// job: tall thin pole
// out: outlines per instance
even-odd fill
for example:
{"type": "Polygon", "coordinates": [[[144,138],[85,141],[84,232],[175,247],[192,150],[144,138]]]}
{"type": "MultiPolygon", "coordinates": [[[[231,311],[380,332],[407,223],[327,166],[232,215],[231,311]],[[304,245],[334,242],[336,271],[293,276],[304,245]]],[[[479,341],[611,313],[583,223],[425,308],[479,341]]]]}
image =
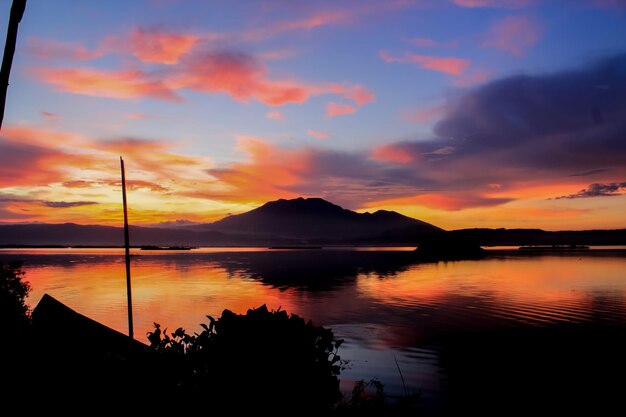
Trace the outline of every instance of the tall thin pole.
{"type": "Polygon", "coordinates": [[[130,261],[129,227],[128,220],[125,174],[124,161],[120,155],[122,190],[123,199],[124,221],[125,251],[126,276],[127,292],[128,318],[129,338],[133,340],[133,326],[132,303],[130,261]]]}
{"type": "Polygon", "coordinates": [[[16,45],[18,29],[19,24],[23,16],[26,4],[26,0],[13,0],[10,12],[9,22],[6,39],[2,64],[0,70],[0,128],[1,128],[4,115],[7,92],[12,64],[16,45]]]}

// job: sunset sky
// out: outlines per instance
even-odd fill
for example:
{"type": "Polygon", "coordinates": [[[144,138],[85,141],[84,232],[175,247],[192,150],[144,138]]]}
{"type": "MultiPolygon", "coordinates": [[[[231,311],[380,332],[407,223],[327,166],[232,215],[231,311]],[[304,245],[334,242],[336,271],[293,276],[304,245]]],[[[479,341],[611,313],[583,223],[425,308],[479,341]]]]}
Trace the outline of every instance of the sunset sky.
{"type": "MultiPolygon", "coordinates": [[[[278,198],[320,197],[355,211],[394,210],[448,229],[472,227],[538,227],[548,229],[626,228],[626,0],[361,0],[343,1],[265,0],[261,1],[177,0],[97,1],[29,0],[20,28],[0,143],[0,222],[40,222],[120,225],[119,155],[124,157],[127,169],[131,223],[142,224],[184,220],[207,223],[278,198]]],[[[0,41],[4,44],[10,1],[0,3],[3,25],[0,41]]]]}

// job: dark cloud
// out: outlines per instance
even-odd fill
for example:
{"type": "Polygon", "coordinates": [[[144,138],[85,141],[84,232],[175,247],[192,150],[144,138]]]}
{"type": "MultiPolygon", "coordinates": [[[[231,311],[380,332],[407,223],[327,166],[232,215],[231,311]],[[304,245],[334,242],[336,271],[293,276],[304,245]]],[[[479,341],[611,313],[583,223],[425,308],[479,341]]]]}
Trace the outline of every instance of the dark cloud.
{"type": "Polygon", "coordinates": [[[493,81],[469,91],[454,99],[446,105],[443,116],[434,128],[435,137],[425,140],[409,140],[391,144],[414,158],[412,177],[429,178],[431,187],[449,190],[464,188],[468,190],[491,183],[507,183],[536,180],[558,182],[567,177],[597,175],[607,182],[626,174],[626,52],[594,61],[577,69],[541,75],[516,75],[493,81]]]}
{"type": "Polygon", "coordinates": [[[67,188],[89,188],[97,184],[96,182],[83,180],[74,180],[72,181],[67,181],[62,183],[63,186],[67,188]]]}
{"type": "MultiPolygon", "coordinates": [[[[626,132],[626,53],[603,59],[581,69],[537,76],[519,75],[491,82],[468,93],[450,106],[446,116],[434,127],[438,139],[455,148],[457,157],[464,155],[483,155],[497,158],[496,162],[527,168],[544,168],[550,170],[591,170],[614,164],[623,166],[626,161],[626,142],[623,137],[626,132]]],[[[438,142],[430,145],[441,147],[438,142]]]]}
{"type": "MultiPolygon", "coordinates": [[[[293,179],[289,185],[272,184],[268,192],[285,191],[299,195],[322,196],[347,207],[361,207],[368,202],[432,194],[429,198],[433,205],[453,209],[504,204],[512,200],[515,194],[511,192],[505,197],[499,196],[490,184],[502,184],[498,189],[513,191],[530,183],[550,185],[574,182],[574,177],[594,176],[597,182],[612,183],[626,177],[626,52],[594,61],[578,68],[548,74],[516,75],[496,80],[463,92],[444,106],[441,119],[435,126],[431,138],[424,137],[390,143],[369,152],[347,152],[310,148],[295,152],[266,145],[269,153],[289,167],[293,165],[293,179]],[[462,196],[475,195],[475,200],[462,196]]],[[[238,189],[250,182],[248,176],[267,166],[266,160],[253,158],[252,162],[207,171],[212,175],[238,189]]]]}
{"type": "MultiPolygon", "coordinates": [[[[88,188],[100,186],[104,186],[121,187],[121,180],[113,179],[109,179],[105,180],[90,181],[82,180],[67,181],[62,183],[62,185],[67,188],[88,188]]],[[[131,190],[136,190],[143,189],[155,192],[160,192],[165,193],[170,191],[168,187],[153,182],[141,180],[127,180],[126,183],[127,188],[131,190]]]]}
{"type": "Polygon", "coordinates": [[[599,169],[594,169],[582,172],[575,173],[568,175],[571,177],[581,177],[590,176],[603,173],[608,172],[611,170],[606,168],[601,168],[599,169]]]}
{"type": "Polygon", "coordinates": [[[579,191],[578,193],[574,194],[557,197],[555,199],[574,199],[578,198],[601,197],[608,197],[622,195],[620,192],[622,190],[626,190],[626,182],[619,183],[595,183],[590,185],[586,188],[579,191]]]}
{"type": "Polygon", "coordinates": [[[40,203],[45,206],[52,208],[67,208],[83,206],[88,205],[92,205],[97,204],[97,202],[91,201],[76,201],[72,202],[60,201],[41,201],[40,203]]]}

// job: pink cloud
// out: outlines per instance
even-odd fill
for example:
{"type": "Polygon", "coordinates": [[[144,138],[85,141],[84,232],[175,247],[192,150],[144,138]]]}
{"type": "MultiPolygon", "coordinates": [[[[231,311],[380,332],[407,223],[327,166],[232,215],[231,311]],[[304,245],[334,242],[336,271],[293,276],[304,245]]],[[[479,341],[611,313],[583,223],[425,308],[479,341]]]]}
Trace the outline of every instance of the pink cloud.
{"type": "Polygon", "coordinates": [[[353,106],[344,104],[340,104],[333,102],[328,102],[326,106],[326,115],[329,117],[334,117],[344,115],[352,114],[356,112],[356,108],[353,106]]]}
{"type": "MultiPolygon", "coordinates": [[[[340,84],[334,83],[330,83],[325,92],[323,88],[321,92],[332,93],[342,95],[343,98],[353,101],[359,107],[375,101],[375,96],[373,92],[367,88],[361,85],[354,85],[347,83],[340,84]]],[[[327,104],[327,115],[331,116],[329,109],[332,109],[333,115],[347,114],[356,112],[356,108],[355,106],[332,104],[327,104]]]]}
{"type": "Polygon", "coordinates": [[[146,97],[169,101],[181,102],[183,99],[161,81],[152,79],[147,73],[139,70],[115,71],[109,71],[91,68],[62,68],[40,67],[31,70],[32,74],[40,80],[55,86],[59,91],[92,96],[124,99],[129,98],[142,98],[146,97]]]}
{"type": "Polygon", "coordinates": [[[52,119],[57,120],[61,118],[61,115],[59,114],[41,110],[40,113],[43,116],[47,119],[52,120],[52,119]]]}
{"type": "Polygon", "coordinates": [[[428,38],[412,38],[407,41],[415,46],[421,48],[453,48],[458,47],[458,41],[452,41],[442,42],[438,41],[428,38]]]}
{"type": "Polygon", "coordinates": [[[454,4],[462,7],[473,8],[508,8],[512,9],[528,7],[536,3],[538,0],[453,0],[454,4]]]}
{"type": "Polygon", "coordinates": [[[168,32],[158,27],[152,27],[146,28],[138,27],[131,32],[130,37],[130,49],[132,54],[143,61],[149,63],[172,64],[178,63],[181,56],[188,54],[199,39],[197,35],[168,32]]]}
{"type": "Polygon", "coordinates": [[[287,32],[299,30],[310,30],[321,27],[331,25],[347,22],[353,15],[346,10],[335,10],[333,11],[323,11],[298,19],[279,21],[275,22],[267,27],[250,30],[241,35],[242,39],[248,41],[260,41],[287,32]]]}
{"type": "Polygon", "coordinates": [[[271,111],[267,113],[266,112],[266,117],[271,120],[279,121],[281,122],[285,120],[284,115],[282,112],[278,111],[271,111]]]}
{"type": "Polygon", "coordinates": [[[519,58],[525,55],[526,51],[537,43],[543,33],[543,29],[539,24],[527,17],[523,16],[509,16],[495,23],[491,28],[488,35],[488,39],[483,43],[483,46],[504,50],[519,58]]]}
{"type": "Polygon", "coordinates": [[[404,119],[412,123],[429,123],[441,117],[445,112],[445,106],[433,106],[405,112],[403,115],[404,119]]]}
{"type": "Polygon", "coordinates": [[[390,162],[396,164],[404,165],[413,162],[415,159],[413,155],[406,150],[399,146],[395,145],[383,145],[372,150],[370,157],[375,160],[383,162],[390,162]]]}
{"type": "Polygon", "coordinates": [[[230,95],[233,99],[244,102],[254,99],[269,106],[279,106],[289,103],[302,103],[308,100],[309,96],[318,90],[299,82],[282,80],[278,81],[267,79],[267,67],[247,53],[223,52],[210,52],[195,56],[184,63],[181,72],[171,79],[171,84],[178,88],[187,88],[200,92],[222,92],[230,95]]]}
{"type": "Polygon", "coordinates": [[[308,129],[307,132],[308,135],[317,139],[325,139],[329,137],[330,135],[326,132],[321,131],[317,131],[310,129],[308,129]]]}
{"type": "Polygon", "coordinates": [[[66,42],[57,40],[34,37],[27,38],[27,44],[26,48],[29,53],[39,59],[46,60],[54,59],[67,60],[89,60],[101,57],[104,53],[100,51],[91,51],[82,45],[76,42],[66,42]]]}
{"type": "Polygon", "coordinates": [[[151,117],[146,113],[130,113],[126,115],[126,118],[128,119],[135,120],[148,119],[151,117]]]}
{"type": "Polygon", "coordinates": [[[470,63],[468,60],[454,57],[440,57],[414,54],[410,52],[406,52],[400,57],[394,57],[387,51],[380,51],[380,58],[387,63],[395,63],[393,62],[414,64],[426,69],[446,73],[452,75],[460,75],[469,67],[470,63]]]}
{"type": "Polygon", "coordinates": [[[344,97],[355,102],[358,106],[362,106],[369,103],[374,101],[375,97],[373,92],[365,87],[360,85],[356,85],[345,88],[344,93],[344,97]]]}
{"type": "Polygon", "coordinates": [[[452,82],[454,86],[462,88],[466,88],[474,86],[480,84],[484,83],[490,80],[492,75],[491,71],[484,69],[473,69],[460,76],[454,78],[452,82]]]}

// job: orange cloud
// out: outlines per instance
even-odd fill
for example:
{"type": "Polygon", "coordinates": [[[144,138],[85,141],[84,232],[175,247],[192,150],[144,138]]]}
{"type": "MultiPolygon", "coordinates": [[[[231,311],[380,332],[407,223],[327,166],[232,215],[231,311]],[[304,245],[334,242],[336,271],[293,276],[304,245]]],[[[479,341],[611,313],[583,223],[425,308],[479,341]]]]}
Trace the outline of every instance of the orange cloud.
{"type": "Polygon", "coordinates": [[[329,117],[334,117],[342,115],[352,114],[356,112],[356,108],[350,105],[340,104],[333,102],[328,102],[326,106],[326,115],[329,117]]]}
{"type": "Polygon", "coordinates": [[[372,102],[375,100],[375,96],[373,92],[367,88],[361,85],[348,85],[350,84],[342,85],[336,84],[332,83],[334,84],[330,84],[330,91],[337,94],[341,94],[345,98],[354,102],[359,106],[363,106],[364,105],[372,102]]]}
{"type": "Polygon", "coordinates": [[[144,113],[130,113],[126,115],[126,118],[133,120],[138,120],[151,118],[150,117],[148,114],[144,113]]]}
{"type": "Polygon", "coordinates": [[[453,0],[454,4],[462,7],[473,8],[521,8],[529,6],[537,2],[537,0],[453,0]]]}
{"type": "Polygon", "coordinates": [[[400,57],[393,57],[388,51],[382,50],[379,55],[382,60],[388,63],[392,63],[396,62],[401,63],[415,64],[425,69],[441,72],[452,75],[461,75],[469,67],[470,63],[468,60],[454,57],[440,57],[414,54],[410,52],[406,52],[400,57]]]}
{"type": "Polygon", "coordinates": [[[371,158],[378,161],[387,162],[404,165],[413,162],[415,159],[413,155],[406,150],[401,147],[393,145],[384,145],[374,149],[370,154],[371,158]]]}
{"type": "Polygon", "coordinates": [[[301,83],[289,81],[274,81],[266,78],[267,68],[248,54],[223,51],[221,52],[211,52],[196,56],[186,62],[183,71],[172,80],[172,84],[179,88],[186,88],[202,92],[221,92],[226,93],[236,100],[246,102],[253,98],[260,102],[270,106],[279,106],[289,103],[304,103],[316,89],[301,83]]]}
{"type": "Polygon", "coordinates": [[[290,191],[289,187],[299,184],[305,177],[310,170],[310,154],[305,150],[282,149],[262,139],[249,136],[238,136],[235,150],[246,155],[246,161],[234,163],[220,169],[212,169],[207,172],[216,178],[215,190],[203,192],[192,192],[194,196],[201,198],[218,198],[224,201],[263,203],[269,199],[282,198],[293,198],[299,196],[296,192],[290,191]]]}
{"type": "Polygon", "coordinates": [[[536,44],[542,35],[543,30],[539,24],[527,17],[523,16],[510,16],[499,21],[492,26],[489,32],[487,40],[483,42],[483,46],[490,47],[506,51],[518,58],[524,56],[527,50],[536,44]]]}
{"type": "Polygon", "coordinates": [[[317,131],[310,129],[308,129],[307,132],[308,135],[317,139],[325,139],[329,137],[330,135],[326,132],[321,131],[317,131]]]}
{"type": "Polygon", "coordinates": [[[81,135],[71,132],[50,129],[30,126],[8,125],[3,127],[0,135],[4,140],[23,144],[43,146],[49,146],[54,143],[57,149],[61,147],[70,146],[80,146],[85,143],[85,139],[81,135]]]}
{"type": "Polygon", "coordinates": [[[471,193],[445,194],[436,193],[427,193],[414,196],[367,203],[367,207],[390,206],[414,206],[416,205],[436,209],[450,211],[456,211],[470,208],[481,207],[488,207],[501,205],[511,201],[511,198],[505,198],[484,196],[471,193]]]}
{"type": "Polygon", "coordinates": [[[123,99],[130,98],[142,98],[147,97],[170,101],[181,102],[183,99],[161,81],[152,79],[147,73],[139,70],[115,71],[108,71],[90,68],[62,68],[40,67],[30,70],[33,75],[40,80],[55,86],[59,91],[92,96],[123,99]]]}
{"type": "Polygon", "coordinates": [[[62,60],[89,60],[101,57],[104,53],[101,51],[90,51],[81,44],[74,42],[66,42],[57,40],[34,37],[29,37],[27,40],[26,50],[37,58],[43,60],[57,59],[62,60]]]}
{"type": "Polygon", "coordinates": [[[164,64],[174,64],[178,63],[181,56],[189,53],[200,37],[195,35],[167,32],[158,27],[145,28],[139,27],[132,31],[130,35],[130,47],[131,53],[144,62],[164,64]]]}

